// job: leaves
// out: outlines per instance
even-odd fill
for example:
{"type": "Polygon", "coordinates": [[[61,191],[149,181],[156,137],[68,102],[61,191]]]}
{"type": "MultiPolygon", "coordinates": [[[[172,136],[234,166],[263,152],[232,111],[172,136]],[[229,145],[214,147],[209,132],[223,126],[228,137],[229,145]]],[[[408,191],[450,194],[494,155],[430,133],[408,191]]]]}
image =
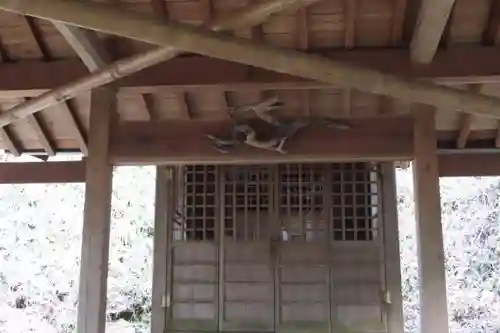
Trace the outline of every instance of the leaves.
{"type": "MultiPolygon", "coordinates": [[[[447,275],[449,316],[451,332],[456,333],[487,332],[500,332],[500,281],[498,277],[500,266],[500,225],[499,220],[500,190],[500,178],[471,177],[445,179],[441,181],[442,217],[447,275]]],[[[400,231],[400,243],[402,262],[402,269],[405,321],[405,333],[418,333],[419,317],[418,292],[418,267],[416,252],[416,234],[414,218],[412,175],[410,170],[397,172],[398,180],[400,231]]]]}

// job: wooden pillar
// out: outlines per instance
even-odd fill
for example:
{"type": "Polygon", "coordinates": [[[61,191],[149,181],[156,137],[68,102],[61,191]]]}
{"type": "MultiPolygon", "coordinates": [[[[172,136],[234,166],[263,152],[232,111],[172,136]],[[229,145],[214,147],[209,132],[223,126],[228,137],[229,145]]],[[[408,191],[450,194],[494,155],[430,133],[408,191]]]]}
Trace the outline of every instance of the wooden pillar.
{"type": "Polygon", "coordinates": [[[168,282],[168,275],[167,264],[170,253],[170,248],[169,241],[171,237],[171,222],[173,217],[175,201],[174,200],[175,186],[173,178],[174,171],[172,167],[165,167],[159,166],[156,170],[156,186],[155,209],[154,238],[153,271],[152,306],[151,333],[161,333],[165,332],[167,327],[166,300],[168,292],[167,288],[168,282]]]}
{"type": "Polygon", "coordinates": [[[105,328],[107,284],[110,224],[110,212],[112,185],[112,166],[108,161],[109,129],[116,102],[116,95],[112,94],[105,90],[98,89],[92,92],[89,137],[89,153],[86,162],[86,185],[80,277],[78,312],[78,325],[77,329],[79,333],[105,333],[105,328]]]}
{"type": "Polygon", "coordinates": [[[403,304],[401,290],[401,272],[398,222],[397,197],[395,170],[394,162],[387,162],[381,164],[382,178],[382,202],[384,251],[385,267],[386,290],[389,296],[387,300],[387,321],[388,333],[404,333],[403,304]]]}
{"type": "Polygon", "coordinates": [[[414,190],[417,231],[420,285],[421,319],[421,332],[426,332],[448,333],[448,320],[446,290],[446,276],[445,271],[441,215],[439,181],[437,151],[437,140],[435,126],[435,110],[421,106],[414,113],[414,144],[415,162],[413,167],[414,179],[414,190]]]}

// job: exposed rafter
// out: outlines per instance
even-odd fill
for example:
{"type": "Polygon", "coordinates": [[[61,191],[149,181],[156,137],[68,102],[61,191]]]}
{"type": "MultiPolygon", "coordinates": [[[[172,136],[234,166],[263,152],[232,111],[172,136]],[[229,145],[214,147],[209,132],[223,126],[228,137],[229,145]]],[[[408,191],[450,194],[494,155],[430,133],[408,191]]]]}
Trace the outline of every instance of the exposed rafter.
{"type": "Polygon", "coordinates": [[[301,93],[301,98],[302,109],[304,110],[304,114],[309,115],[307,116],[312,116],[312,113],[310,92],[306,90],[301,93]]]}
{"type": "Polygon", "coordinates": [[[453,19],[454,21],[454,13],[455,3],[452,8],[452,10],[446,23],[445,27],[441,36],[440,42],[438,48],[441,48],[446,49],[449,47],[451,38],[453,19]]]}
{"type": "MultiPolygon", "coordinates": [[[[51,105],[55,104],[73,97],[79,92],[89,90],[101,86],[164,61],[171,59],[182,52],[172,47],[167,46],[124,59],[113,64],[108,67],[82,79],[73,82],[51,92],[46,93],[33,100],[30,104],[22,106],[16,111],[10,114],[17,114],[13,117],[6,114],[5,117],[10,119],[0,125],[2,126],[19,118],[19,109],[24,109],[24,113],[21,117],[37,112],[51,105]]],[[[209,28],[215,31],[237,29],[245,27],[258,25],[265,21],[269,16],[278,12],[286,10],[291,11],[304,7],[319,1],[320,0],[268,0],[242,9],[231,15],[211,24],[209,28]]],[[[28,1],[18,2],[4,1],[2,9],[9,9],[15,12],[24,12],[23,7],[28,5],[43,11],[43,7],[48,4],[44,2],[32,2],[28,1]]],[[[65,3],[71,6],[77,3],[65,3]]],[[[54,21],[66,21],[54,19],[54,21]]],[[[73,11],[74,14],[80,15],[73,11]]]]}
{"type": "Polygon", "coordinates": [[[203,13],[203,24],[208,26],[209,28],[209,25],[212,19],[213,10],[212,1],[210,0],[200,0],[199,3],[202,8],[201,12],[203,13]]]}
{"type": "Polygon", "coordinates": [[[40,56],[45,60],[51,60],[51,55],[42,37],[41,31],[36,23],[35,19],[31,17],[25,17],[25,20],[27,25],[29,29],[35,45],[37,46],[40,56]]]}
{"type": "MultiPolygon", "coordinates": [[[[457,148],[462,149],[466,147],[469,136],[472,130],[473,121],[474,119],[473,115],[468,114],[464,114],[463,116],[462,114],[461,125],[459,135],[457,139],[457,148]]],[[[483,85],[470,85],[468,88],[470,91],[479,93],[483,90],[483,85]]]]}
{"type": "Polygon", "coordinates": [[[167,20],[169,15],[167,5],[165,0],[151,0],[151,4],[155,13],[159,17],[167,20]]]}
{"type": "Polygon", "coordinates": [[[39,142],[43,148],[46,152],[48,156],[54,156],[56,150],[51,141],[47,132],[42,126],[41,122],[40,121],[37,117],[37,115],[31,115],[26,118],[26,119],[28,123],[29,123],[35,134],[38,139],[39,142]]]}
{"type": "Polygon", "coordinates": [[[182,92],[176,94],[176,98],[178,102],[181,113],[183,118],[186,119],[192,120],[194,117],[192,108],[190,100],[188,93],[184,93],[182,92]]]}
{"type": "Polygon", "coordinates": [[[358,0],[344,0],[344,4],[345,36],[345,40],[344,42],[346,49],[350,49],[354,48],[355,44],[356,35],[356,21],[357,17],[358,5],[357,4],[358,0]]]}
{"type": "Polygon", "coordinates": [[[108,55],[95,31],[90,31],[77,27],[60,23],[61,22],[53,22],[56,28],[70,45],[91,72],[101,69],[111,62],[109,55],[108,55]]]}
{"type": "Polygon", "coordinates": [[[400,44],[402,40],[403,34],[404,23],[405,15],[405,11],[407,0],[393,0],[393,13],[394,11],[393,17],[391,33],[391,44],[394,46],[400,44]]]}
{"type": "Polygon", "coordinates": [[[0,137],[9,151],[13,156],[17,157],[21,156],[22,151],[21,150],[13,136],[8,127],[5,127],[0,129],[0,137]]]}
{"type": "Polygon", "coordinates": [[[431,62],[437,50],[443,33],[453,8],[455,0],[422,0],[422,1],[418,17],[411,44],[411,56],[413,61],[420,63],[427,63],[431,62]]]}
{"type": "Polygon", "coordinates": [[[490,11],[488,19],[486,28],[483,34],[483,43],[486,45],[495,45],[499,33],[500,27],[500,1],[496,0],[491,0],[490,11]]]}
{"type": "Polygon", "coordinates": [[[500,148],[500,120],[497,125],[497,133],[495,141],[495,147],[500,148]]]}
{"type": "Polygon", "coordinates": [[[346,117],[350,116],[352,112],[352,90],[350,89],[345,89],[341,92],[342,98],[342,115],[346,117]]]}
{"type": "Polygon", "coordinates": [[[464,114],[461,121],[460,130],[459,135],[457,139],[457,148],[462,149],[466,147],[467,141],[472,129],[473,117],[473,116],[468,114],[464,114]]]}
{"type": "Polygon", "coordinates": [[[85,131],[80,124],[76,116],[72,105],[70,100],[66,103],[60,103],[56,106],[59,110],[61,114],[61,118],[65,119],[65,123],[66,123],[73,136],[77,142],[81,152],[86,156],[88,155],[88,147],[86,135],[85,131]]]}
{"type": "Polygon", "coordinates": [[[142,94],[142,98],[144,103],[144,106],[147,112],[148,120],[158,120],[160,116],[159,111],[154,100],[154,96],[152,94],[146,93],[148,94],[142,94]]]}
{"type": "MultiPolygon", "coordinates": [[[[382,95],[386,95],[408,102],[426,104],[441,109],[447,109],[491,117],[500,117],[500,99],[440,86],[431,83],[417,82],[408,79],[342,63],[290,50],[258,44],[229,36],[225,36],[182,25],[163,23],[147,15],[136,13],[89,2],[70,2],[62,0],[52,0],[50,5],[45,3],[41,6],[39,1],[27,0],[0,0],[0,8],[20,13],[78,25],[88,28],[159,45],[173,47],[187,51],[307,78],[325,83],[382,95]]],[[[0,115],[0,127],[36,112],[54,100],[59,101],[66,95],[56,92],[32,101],[0,115]]],[[[174,48],[173,53],[179,52],[174,48]]]]}
{"type": "Polygon", "coordinates": [[[298,11],[297,16],[296,28],[297,44],[297,48],[303,50],[307,50],[309,47],[309,29],[308,16],[308,12],[307,8],[303,8],[298,11]]]}

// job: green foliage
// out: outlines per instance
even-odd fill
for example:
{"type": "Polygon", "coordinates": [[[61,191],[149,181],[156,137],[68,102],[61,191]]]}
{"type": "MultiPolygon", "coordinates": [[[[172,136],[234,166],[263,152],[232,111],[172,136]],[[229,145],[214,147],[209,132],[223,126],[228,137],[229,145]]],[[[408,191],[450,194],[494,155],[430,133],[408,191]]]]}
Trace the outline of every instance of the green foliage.
{"type": "MultiPolygon", "coordinates": [[[[454,178],[441,180],[442,214],[447,280],[448,307],[451,332],[455,333],[500,332],[500,281],[498,277],[500,266],[500,225],[499,220],[500,190],[500,178],[454,178]]],[[[398,172],[398,179],[401,255],[402,259],[403,293],[405,304],[406,333],[418,332],[419,311],[418,300],[418,266],[416,254],[415,224],[414,219],[411,170],[398,172]]]]}

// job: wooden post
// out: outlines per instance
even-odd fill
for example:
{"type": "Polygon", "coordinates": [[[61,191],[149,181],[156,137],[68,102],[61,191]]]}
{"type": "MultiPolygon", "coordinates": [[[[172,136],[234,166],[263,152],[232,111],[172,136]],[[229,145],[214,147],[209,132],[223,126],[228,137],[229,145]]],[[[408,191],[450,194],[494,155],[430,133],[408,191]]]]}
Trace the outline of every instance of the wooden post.
{"type": "Polygon", "coordinates": [[[387,308],[387,325],[389,333],[404,333],[404,328],[403,309],[401,289],[400,255],[398,221],[396,183],[394,162],[386,162],[381,165],[382,171],[382,200],[384,252],[385,266],[386,291],[389,296],[387,308]]]}
{"type": "Polygon", "coordinates": [[[78,312],[78,333],[105,333],[107,283],[109,248],[110,220],[110,212],[112,185],[112,166],[108,161],[109,130],[112,113],[116,104],[116,95],[110,95],[106,91],[96,90],[92,94],[89,140],[89,155],[86,161],[86,187],[83,230],[78,312]]]}
{"type": "Polygon", "coordinates": [[[167,268],[167,258],[170,254],[170,249],[169,242],[171,233],[169,231],[174,211],[174,194],[173,167],[164,167],[158,166],[156,174],[155,222],[154,227],[154,240],[153,273],[152,304],[151,333],[163,333],[167,329],[165,300],[166,301],[168,277],[167,268]]]}
{"type": "Polygon", "coordinates": [[[446,290],[446,278],[444,260],[443,240],[441,218],[438,165],[437,151],[437,140],[435,126],[435,114],[433,110],[423,106],[414,111],[414,144],[415,162],[413,167],[415,204],[417,227],[420,284],[421,320],[421,332],[431,332],[448,333],[448,320],[446,290]]]}

